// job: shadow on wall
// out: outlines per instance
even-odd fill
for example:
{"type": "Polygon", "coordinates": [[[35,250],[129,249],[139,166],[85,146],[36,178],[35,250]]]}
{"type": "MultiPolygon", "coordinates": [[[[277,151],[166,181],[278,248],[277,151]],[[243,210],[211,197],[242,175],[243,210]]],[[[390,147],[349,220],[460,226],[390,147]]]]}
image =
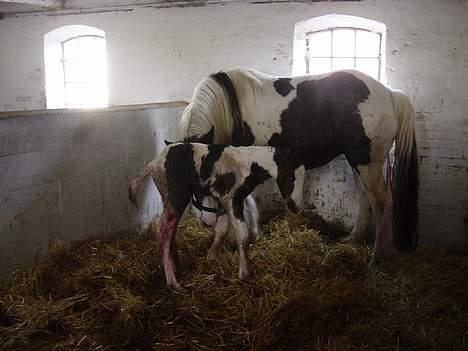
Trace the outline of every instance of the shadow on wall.
{"type": "Polygon", "coordinates": [[[127,230],[141,230],[161,209],[159,196],[153,184],[147,183],[139,212],[127,200],[127,189],[129,180],[142,171],[144,164],[154,158],[164,143],[164,139],[175,139],[178,122],[186,103],[169,103],[84,111],[49,111],[5,113],[0,116],[0,283],[5,283],[13,270],[29,266],[44,256],[52,246],[95,236],[104,236],[127,230]]]}

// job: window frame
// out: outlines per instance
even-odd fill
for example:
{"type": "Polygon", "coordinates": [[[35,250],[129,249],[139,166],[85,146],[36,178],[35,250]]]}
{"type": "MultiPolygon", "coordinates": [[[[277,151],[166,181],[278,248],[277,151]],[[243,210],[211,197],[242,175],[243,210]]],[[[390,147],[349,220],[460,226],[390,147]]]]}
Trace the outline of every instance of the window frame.
{"type": "MultiPolygon", "coordinates": [[[[66,96],[67,88],[67,84],[80,83],[86,84],[89,81],[81,81],[67,80],[67,76],[66,61],[71,61],[65,57],[65,47],[66,43],[84,38],[93,38],[97,39],[104,40],[104,45],[106,45],[106,40],[105,36],[100,35],[96,34],[79,34],[81,35],[76,35],[68,38],[60,42],[61,46],[61,59],[63,74],[63,78],[64,100],[64,108],[77,108],[70,105],[67,101],[66,96]]],[[[108,106],[108,101],[103,105],[108,106]]]]}
{"type": "Polygon", "coordinates": [[[109,106],[109,95],[108,84],[109,80],[108,73],[108,69],[106,68],[104,85],[105,87],[105,101],[101,104],[86,106],[72,106],[67,106],[65,91],[65,81],[66,83],[64,60],[64,43],[82,37],[98,37],[104,40],[106,51],[105,55],[106,59],[105,64],[107,68],[108,61],[107,56],[107,40],[106,33],[102,30],[95,27],[84,25],[66,25],[54,29],[48,32],[44,36],[44,59],[46,87],[45,85],[46,105],[46,109],[61,109],[84,108],[97,108],[109,106]]]}
{"type": "MultiPolygon", "coordinates": [[[[385,24],[366,18],[355,16],[332,14],[323,16],[315,17],[295,24],[294,32],[293,55],[292,76],[309,75],[310,68],[305,65],[310,63],[310,59],[316,56],[306,56],[306,39],[309,39],[312,34],[317,33],[330,31],[332,37],[335,30],[353,30],[355,34],[355,43],[354,56],[347,56],[342,58],[352,58],[354,62],[354,67],[356,67],[356,60],[362,58],[362,59],[371,58],[378,59],[378,80],[385,84],[387,80],[385,68],[386,66],[386,34],[387,30],[385,24]],[[379,49],[378,56],[369,57],[356,55],[356,36],[358,31],[369,32],[379,35],[379,49]]],[[[330,69],[333,58],[341,58],[341,56],[333,56],[333,39],[331,39],[330,52],[330,56],[318,56],[315,58],[326,58],[330,59],[330,69]]]]}
{"type": "Polygon", "coordinates": [[[378,75],[377,79],[380,80],[382,72],[381,71],[382,67],[381,63],[382,57],[382,38],[383,34],[372,30],[358,27],[341,26],[337,26],[331,28],[316,30],[305,33],[306,49],[306,53],[305,57],[306,63],[306,70],[305,74],[309,75],[310,58],[319,58],[330,59],[331,69],[333,66],[333,59],[353,59],[354,65],[353,65],[356,70],[356,63],[357,59],[378,59],[378,75]],[[338,30],[352,30],[354,33],[354,56],[333,56],[333,33],[338,30]],[[372,33],[378,35],[379,39],[379,47],[377,56],[356,56],[357,42],[357,33],[359,31],[372,33]],[[321,33],[324,32],[330,32],[330,56],[312,56],[308,55],[310,36],[317,33],[321,33]]]}

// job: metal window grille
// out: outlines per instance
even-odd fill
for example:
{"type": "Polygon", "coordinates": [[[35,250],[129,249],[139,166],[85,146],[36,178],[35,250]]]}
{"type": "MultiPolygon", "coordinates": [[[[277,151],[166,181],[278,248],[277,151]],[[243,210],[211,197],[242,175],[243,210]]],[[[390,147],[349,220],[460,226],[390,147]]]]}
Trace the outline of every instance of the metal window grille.
{"type": "Polygon", "coordinates": [[[382,51],[382,33],[372,31],[360,28],[350,27],[334,27],[334,28],[310,32],[306,33],[305,44],[306,45],[305,52],[305,58],[306,74],[311,74],[311,70],[312,66],[311,62],[315,59],[328,59],[330,63],[330,71],[333,67],[333,63],[335,59],[353,59],[353,67],[348,67],[351,68],[358,69],[357,65],[358,59],[373,59],[377,60],[378,67],[377,70],[377,79],[381,80],[382,51]],[[350,30],[354,32],[354,50],[352,55],[339,56],[334,54],[333,50],[334,46],[334,34],[340,30],[350,30]],[[378,36],[378,49],[375,53],[375,55],[365,56],[357,55],[358,41],[358,32],[367,32],[372,33],[378,36]],[[330,48],[329,55],[325,55],[315,56],[311,54],[311,48],[313,44],[313,36],[318,33],[322,33],[324,32],[330,32],[330,48]]]}

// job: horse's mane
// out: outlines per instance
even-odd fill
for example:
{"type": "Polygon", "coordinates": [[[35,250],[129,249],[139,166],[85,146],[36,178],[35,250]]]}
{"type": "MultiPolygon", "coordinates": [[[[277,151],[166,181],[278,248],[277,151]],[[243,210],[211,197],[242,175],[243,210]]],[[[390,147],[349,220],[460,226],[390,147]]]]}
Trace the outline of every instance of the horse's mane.
{"type": "Polygon", "coordinates": [[[181,139],[188,139],[193,136],[201,136],[205,134],[214,126],[214,138],[213,142],[219,144],[230,144],[233,129],[242,117],[243,96],[249,94],[256,95],[261,85],[260,77],[264,75],[254,70],[246,69],[234,69],[229,71],[219,72],[208,77],[201,81],[196,87],[191,101],[185,110],[180,123],[181,139]]]}

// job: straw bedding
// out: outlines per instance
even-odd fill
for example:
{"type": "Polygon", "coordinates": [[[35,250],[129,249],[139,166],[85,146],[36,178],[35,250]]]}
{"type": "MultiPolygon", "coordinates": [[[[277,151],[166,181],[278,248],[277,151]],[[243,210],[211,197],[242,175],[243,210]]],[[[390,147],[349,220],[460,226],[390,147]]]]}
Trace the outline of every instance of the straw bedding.
{"type": "Polygon", "coordinates": [[[370,250],[362,246],[343,245],[330,241],[336,230],[321,226],[307,218],[287,215],[276,217],[263,226],[263,236],[250,251],[253,280],[247,284],[237,280],[238,254],[227,246],[217,261],[207,261],[206,255],[211,239],[211,231],[199,225],[195,219],[186,219],[178,229],[178,244],[184,269],[179,278],[189,291],[185,295],[166,289],[157,246],[152,238],[132,235],[113,241],[88,240],[54,251],[48,261],[30,272],[18,272],[10,286],[0,292],[0,350],[286,350],[468,350],[468,259],[437,250],[421,249],[411,255],[404,255],[371,269],[367,266],[370,250]]]}

